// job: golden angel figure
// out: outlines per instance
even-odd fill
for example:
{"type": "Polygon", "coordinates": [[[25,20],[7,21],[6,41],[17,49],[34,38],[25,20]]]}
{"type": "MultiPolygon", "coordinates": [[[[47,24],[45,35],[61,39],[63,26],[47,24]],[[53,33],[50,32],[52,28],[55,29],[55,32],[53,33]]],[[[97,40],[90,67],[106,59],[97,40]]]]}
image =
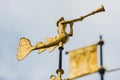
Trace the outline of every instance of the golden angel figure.
{"type": "Polygon", "coordinates": [[[62,47],[63,47],[63,46],[69,39],[69,37],[73,35],[73,29],[72,25],[73,27],[73,22],[81,21],[85,18],[91,15],[95,15],[93,14],[105,11],[104,7],[102,4],[99,8],[84,16],[82,16],[79,18],[78,18],[71,20],[64,20],[64,19],[62,16],[57,22],[58,31],[57,29],[58,33],[58,35],[53,38],[47,38],[45,43],[41,42],[39,42],[34,46],[32,46],[29,40],[30,39],[25,38],[21,38],[20,41],[19,45],[18,50],[17,56],[18,60],[21,60],[25,58],[31,51],[35,50],[39,50],[39,54],[40,53],[44,51],[45,51],[48,47],[50,52],[54,50],[57,46],[62,47]],[[70,24],[70,31],[68,34],[66,31],[67,24],[70,24]]]}
{"type": "Polygon", "coordinates": [[[49,52],[52,52],[57,46],[61,47],[69,40],[69,36],[72,36],[73,34],[73,30],[72,25],[73,27],[73,22],[71,22],[63,19],[65,18],[61,17],[57,22],[58,31],[57,29],[58,35],[53,38],[47,38],[45,43],[41,42],[39,42],[34,46],[32,46],[29,39],[25,38],[21,38],[20,41],[19,45],[18,50],[17,56],[18,60],[21,60],[25,58],[31,51],[35,50],[39,50],[39,53],[41,53],[47,49],[48,48],[49,48],[49,52]],[[66,31],[67,24],[70,24],[70,31],[68,34],[66,31]]]}

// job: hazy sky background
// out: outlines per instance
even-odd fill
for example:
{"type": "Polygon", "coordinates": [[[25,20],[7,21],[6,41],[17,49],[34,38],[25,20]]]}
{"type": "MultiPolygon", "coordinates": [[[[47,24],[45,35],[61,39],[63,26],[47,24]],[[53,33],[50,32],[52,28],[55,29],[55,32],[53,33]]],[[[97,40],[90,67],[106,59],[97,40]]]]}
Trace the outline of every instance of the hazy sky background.
{"type": "MultiPolygon", "coordinates": [[[[23,60],[18,62],[16,57],[19,40],[21,37],[25,37],[29,38],[33,46],[37,43],[35,42],[41,41],[45,42],[45,39],[49,37],[55,37],[57,34],[57,29],[56,24],[57,20],[61,17],[63,17],[67,20],[69,20],[83,16],[99,7],[100,5],[104,5],[106,12],[99,13],[92,16],[86,18],[82,21],[80,22],[74,23],[74,32],[73,37],[70,38],[69,42],[65,44],[63,53],[63,67],[65,74],[64,72],[63,78],[67,78],[68,76],[69,64],[69,55],[65,55],[64,53],[67,51],[82,47],[88,45],[99,42],[99,36],[102,35],[105,42],[104,46],[103,47],[103,57],[104,67],[109,70],[113,69],[118,68],[120,67],[120,11],[119,9],[120,5],[120,1],[118,0],[0,0],[0,54],[0,80],[48,80],[50,79],[50,75],[56,75],[56,70],[58,67],[58,49],[56,48],[52,53],[48,53],[48,49],[43,53],[38,55],[38,51],[34,51],[23,60]]],[[[120,71],[114,71],[116,72],[106,73],[105,76],[105,80],[116,80],[120,79],[120,71]]],[[[97,73],[86,76],[85,76],[75,80],[100,80],[100,77],[98,73],[97,73]]],[[[99,59],[99,52],[98,54],[98,61],[99,59]]]]}

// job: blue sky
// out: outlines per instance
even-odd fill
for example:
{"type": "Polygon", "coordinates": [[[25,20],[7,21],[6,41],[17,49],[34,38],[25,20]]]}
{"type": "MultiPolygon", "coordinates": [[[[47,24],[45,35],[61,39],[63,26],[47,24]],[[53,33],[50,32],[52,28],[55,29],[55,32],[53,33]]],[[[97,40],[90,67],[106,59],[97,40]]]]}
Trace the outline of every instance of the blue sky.
{"type": "MultiPolygon", "coordinates": [[[[34,45],[39,41],[45,42],[45,39],[49,37],[53,37],[57,35],[57,29],[56,24],[57,20],[61,17],[63,17],[67,20],[70,20],[74,18],[77,18],[86,14],[97,8],[101,5],[104,5],[106,12],[96,14],[92,16],[85,18],[83,21],[75,23],[73,29],[74,27],[74,32],[73,37],[70,38],[69,42],[65,44],[63,54],[63,68],[65,72],[63,76],[63,78],[67,78],[68,76],[69,64],[69,55],[64,55],[65,51],[67,51],[82,47],[91,44],[95,43],[99,41],[99,36],[102,35],[105,42],[104,46],[103,47],[103,55],[104,67],[109,70],[114,69],[120,67],[120,57],[119,59],[120,53],[120,30],[120,14],[119,6],[120,8],[120,1],[110,0],[112,1],[106,0],[58,0],[60,1],[54,0],[0,0],[0,54],[0,80],[49,80],[50,75],[56,75],[56,70],[58,67],[58,49],[55,49],[52,53],[48,53],[48,50],[43,53],[38,55],[38,52],[36,51],[31,52],[31,54],[21,61],[17,61],[16,57],[19,40],[21,37],[25,37],[29,38],[32,44],[33,45],[34,45]]],[[[106,73],[105,76],[105,80],[118,80],[120,77],[120,71],[115,71],[117,72],[106,73]]],[[[95,73],[87,76],[82,77],[75,80],[91,80],[95,79],[100,80],[99,74],[95,73]]],[[[98,52],[98,56],[99,58],[99,54],[98,52]]]]}

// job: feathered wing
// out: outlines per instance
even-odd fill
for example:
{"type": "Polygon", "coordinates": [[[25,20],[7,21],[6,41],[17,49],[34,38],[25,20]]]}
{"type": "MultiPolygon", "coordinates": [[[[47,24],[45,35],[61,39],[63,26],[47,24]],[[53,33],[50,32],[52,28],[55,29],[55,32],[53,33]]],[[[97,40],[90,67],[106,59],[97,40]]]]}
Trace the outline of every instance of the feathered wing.
{"type": "MultiPolygon", "coordinates": [[[[51,44],[50,46],[49,44],[47,48],[43,48],[39,49],[39,52],[37,53],[42,53],[43,52],[48,48],[49,48],[49,52],[52,52],[57,46],[58,45],[54,45],[54,38],[47,38],[46,41],[46,45],[47,43],[51,43],[51,44]]],[[[44,43],[40,42],[36,44],[38,44],[38,46],[44,45],[42,44],[44,43]]]]}
{"type": "MultiPolygon", "coordinates": [[[[58,45],[54,45],[49,47],[49,52],[52,52],[57,46],[58,45]]],[[[54,38],[47,38],[46,40],[47,42],[51,42],[51,44],[54,40],[54,38]]]]}
{"type": "Polygon", "coordinates": [[[54,46],[53,46],[49,48],[49,52],[51,52],[58,46],[56,45],[54,46]]]}
{"type": "Polygon", "coordinates": [[[33,48],[29,40],[30,39],[25,38],[21,38],[19,44],[17,56],[17,59],[20,60],[24,59],[33,49],[33,48]]]}

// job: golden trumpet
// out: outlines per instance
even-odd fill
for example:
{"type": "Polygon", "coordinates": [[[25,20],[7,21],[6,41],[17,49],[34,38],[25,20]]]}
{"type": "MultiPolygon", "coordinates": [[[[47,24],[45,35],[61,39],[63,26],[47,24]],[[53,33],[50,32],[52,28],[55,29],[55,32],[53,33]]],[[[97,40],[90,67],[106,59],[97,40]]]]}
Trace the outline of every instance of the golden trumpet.
{"type": "Polygon", "coordinates": [[[70,20],[70,22],[74,22],[81,21],[85,18],[89,16],[93,15],[100,12],[104,12],[105,10],[103,5],[100,6],[100,7],[90,13],[86,14],[87,15],[81,16],[81,17],[76,19],[70,20]]]}

